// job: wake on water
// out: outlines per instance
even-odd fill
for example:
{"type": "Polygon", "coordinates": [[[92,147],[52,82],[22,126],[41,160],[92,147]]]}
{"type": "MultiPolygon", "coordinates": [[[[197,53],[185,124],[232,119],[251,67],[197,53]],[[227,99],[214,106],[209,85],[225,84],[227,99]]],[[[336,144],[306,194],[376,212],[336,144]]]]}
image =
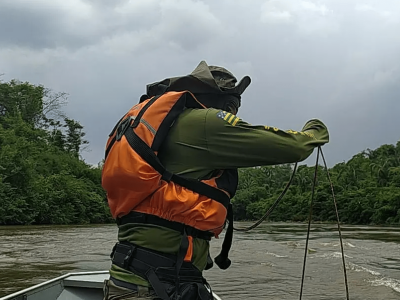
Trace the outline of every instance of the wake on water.
{"type": "MultiPolygon", "coordinates": [[[[346,269],[351,271],[358,272],[364,272],[370,274],[373,278],[366,279],[364,280],[373,286],[384,286],[390,288],[394,291],[400,293],[400,280],[389,277],[383,275],[379,272],[362,266],[348,261],[346,261],[346,269]]],[[[322,249],[317,250],[309,251],[309,258],[311,259],[315,258],[330,259],[342,259],[342,253],[336,251],[330,252],[320,253],[320,251],[325,251],[322,249]]],[[[329,247],[340,247],[340,244],[336,242],[323,242],[318,244],[324,248],[329,247]]],[[[303,247],[302,243],[289,241],[285,244],[291,248],[299,248],[303,247]]],[[[343,242],[343,247],[365,249],[365,247],[359,247],[349,242],[343,242]]],[[[278,258],[283,257],[288,257],[269,252],[267,254],[278,258]]],[[[345,254],[345,258],[349,259],[353,259],[355,257],[345,254]]]]}

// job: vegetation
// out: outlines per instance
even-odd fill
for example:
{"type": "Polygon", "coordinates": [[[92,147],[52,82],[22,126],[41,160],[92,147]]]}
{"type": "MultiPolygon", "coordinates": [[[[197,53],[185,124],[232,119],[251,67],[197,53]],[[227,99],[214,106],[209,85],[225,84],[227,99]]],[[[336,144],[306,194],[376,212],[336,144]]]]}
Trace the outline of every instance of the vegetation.
{"type": "MultiPolygon", "coordinates": [[[[340,221],[349,224],[361,224],[400,225],[400,141],[395,145],[383,145],[375,150],[368,149],[356,155],[346,163],[340,163],[329,169],[337,201],[340,221]]],[[[237,220],[251,220],[259,218],[263,215],[279,195],[288,181],[293,170],[293,165],[282,165],[278,166],[250,168],[239,170],[239,185],[237,193],[233,200],[234,208],[234,215],[237,220]]],[[[306,221],[308,218],[314,172],[315,167],[301,164],[286,195],[268,218],[272,221],[306,221]]],[[[336,215],[330,186],[325,169],[319,165],[317,185],[313,209],[313,221],[336,221],[336,215]]]]}
{"type": "Polygon", "coordinates": [[[59,224],[100,223],[110,221],[109,209],[105,200],[105,194],[100,184],[101,174],[101,166],[93,167],[85,163],[80,157],[80,152],[88,142],[84,138],[83,128],[77,121],[70,119],[63,114],[60,107],[66,103],[66,95],[62,93],[55,93],[41,86],[35,86],[25,82],[12,81],[7,83],[0,81],[0,224],[59,224]]]}
{"type": "MultiPolygon", "coordinates": [[[[65,116],[61,109],[66,101],[66,95],[62,93],[55,93],[43,87],[16,81],[0,82],[0,224],[60,224],[103,223],[112,221],[101,184],[101,163],[96,167],[90,166],[81,159],[80,153],[88,145],[83,128],[80,123],[65,116]]],[[[336,193],[341,221],[350,224],[400,224],[400,141],[395,145],[384,145],[375,150],[367,150],[356,155],[346,163],[339,163],[329,170],[336,193]]],[[[235,220],[253,220],[261,217],[276,199],[289,179],[293,169],[292,165],[273,166],[243,169],[239,171],[240,180],[237,193],[233,200],[235,220]]],[[[301,164],[288,192],[268,220],[273,221],[307,221],[314,168],[301,164]]],[[[330,187],[324,168],[320,166],[313,215],[313,221],[335,221],[336,217],[330,187]]]]}

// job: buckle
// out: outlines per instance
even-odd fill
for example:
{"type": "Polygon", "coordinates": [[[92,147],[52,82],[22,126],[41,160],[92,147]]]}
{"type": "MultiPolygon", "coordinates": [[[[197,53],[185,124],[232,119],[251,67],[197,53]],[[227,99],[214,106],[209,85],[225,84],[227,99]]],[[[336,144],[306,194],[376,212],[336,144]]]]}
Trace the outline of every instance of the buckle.
{"type": "Polygon", "coordinates": [[[132,117],[127,117],[121,122],[117,128],[116,136],[116,140],[119,141],[125,133],[128,128],[129,128],[132,117]]]}
{"type": "Polygon", "coordinates": [[[132,261],[133,257],[133,256],[136,250],[136,247],[130,244],[129,247],[130,248],[127,253],[124,259],[123,264],[125,269],[129,269],[128,268],[132,261]]]}
{"type": "Polygon", "coordinates": [[[112,263],[120,267],[128,270],[131,263],[137,247],[129,243],[116,243],[113,248],[112,252],[110,256],[112,260],[112,263]]]}

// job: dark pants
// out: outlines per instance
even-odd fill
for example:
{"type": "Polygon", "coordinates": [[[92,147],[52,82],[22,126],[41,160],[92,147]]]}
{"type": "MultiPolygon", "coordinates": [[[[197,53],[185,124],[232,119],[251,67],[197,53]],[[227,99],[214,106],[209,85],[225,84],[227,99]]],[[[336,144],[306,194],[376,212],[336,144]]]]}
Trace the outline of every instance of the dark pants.
{"type": "MultiPolygon", "coordinates": [[[[104,285],[104,296],[103,300],[115,300],[146,299],[157,300],[159,299],[153,290],[146,287],[134,285],[134,288],[123,287],[116,284],[111,280],[105,280],[104,285]]],[[[214,299],[204,285],[197,283],[185,283],[181,285],[180,292],[180,300],[210,300],[214,299]]],[[[175,290],[174,285],[167,284],[167,290],[170,291],[169,296],[174,299],[175,290]]]]}

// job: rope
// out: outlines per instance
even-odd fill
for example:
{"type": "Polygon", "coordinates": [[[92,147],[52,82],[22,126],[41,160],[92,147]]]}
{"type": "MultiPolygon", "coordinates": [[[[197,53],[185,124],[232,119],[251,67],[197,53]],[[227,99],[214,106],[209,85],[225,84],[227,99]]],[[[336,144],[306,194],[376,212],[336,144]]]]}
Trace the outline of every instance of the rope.
{"type": "Polygon", "coordinates": [[[328,180],[329,180],[333,198],[336,213],[338,229],[339,236],[341,249],[343,267],[344,273],[344,277],[346,293],[346,299],[349,300],[349,295],[346,268],[344,252],[339,217],[336,198],[334,192],[333,186],[327,165],[325,158],[322,151],[321,146],[319,146],[316,160],[314,176],[312,190],[312,194],[309,213],[308,226],[304,258],[303,265],[302,277],[300,295],[300,300],[302,299],[305,271],[306,261],[308,249],[309,236],[312,216],[312,212],[315,193],[315,189],[317,177],[318,163],[320,154],[323,160],[325,168],[327,173],[328,180]]]}
{"type": "MultiPolygon", "coordinates": [[[[307,256],[310,231],[312,215],[313,206],[315,194],[315,189],[317,182],[318,164],[320,155],[322,157],[327,175],[329,181],[334,203],[337,220],[338,232],[340,241],[342,260],[344,274],[344,278],[346,293],[346,299],[349,300],[349,295],[347,275],[346,268],[344,251],[338,209],[332,181],[330,175],[324,155],[321,146],[319,146],[318,149],[314,173],[311,201],[310,205],[308,222],[308,226],[305,251],[303,263],[302,277],[300,295],[300,300],[302,299],[303,290],[305,273],[305,269],[307,256]]],[[[279,196],[267,211],[257,222],[250,226],[245,228],[237,228],[233,227],[234,230],[242,232],[246,232],[251,230],[255,228],[261,224],[272,212],[280,202],[283,197],[287,192],[292,182],[294,177],[297,170],[298,163],[295,163],[294,169],[290,178],[284,189],[279,196]]]]}
{"type": "Polygon", "coordinates": [[[279,196],[274,202],[264,215],[255,223],[252,225],[246,228],[237,228],[233,227],[235,231],[245,232],[249,231],[257,227],[258,226],[269,216],[279,203],[288,190],[291,184],[296,172],[298,163],[295,163],[295,165],[291,176],[289,180],[284,189],[279,196]]]}
{"type": "Polygon", "coordinates": [[[305,270],[308,246],[309,238],[311,223],[312,215],[312,211],[315,193],[315,188],[316,184],[318,167],[318,163],[320,151],[320,147],[318,147],[318,151],[316,161],[314,175],[311,200],[309,212],[308,225],[307,235],[306,242],[304,258],[303,265],[302,277],[300,293],[300,300],[302,299],[303,288],[304,282],[305,270]]]}
{"type": "Polygon", "coordinates": [[[336,199],[333,186],[330,175],[324,155],[321,148],[320,152],[323,160],[327,175],[330,185],[334,202],[335,209],[337,220],[338,231],[340,242],[342,258],[344,277],[345,286],[346,292],[346,299],[349,300],[349,293],[347,275],[346,268],[344,251],[342,239],[340,223],[339,216],[336,199]]]}

